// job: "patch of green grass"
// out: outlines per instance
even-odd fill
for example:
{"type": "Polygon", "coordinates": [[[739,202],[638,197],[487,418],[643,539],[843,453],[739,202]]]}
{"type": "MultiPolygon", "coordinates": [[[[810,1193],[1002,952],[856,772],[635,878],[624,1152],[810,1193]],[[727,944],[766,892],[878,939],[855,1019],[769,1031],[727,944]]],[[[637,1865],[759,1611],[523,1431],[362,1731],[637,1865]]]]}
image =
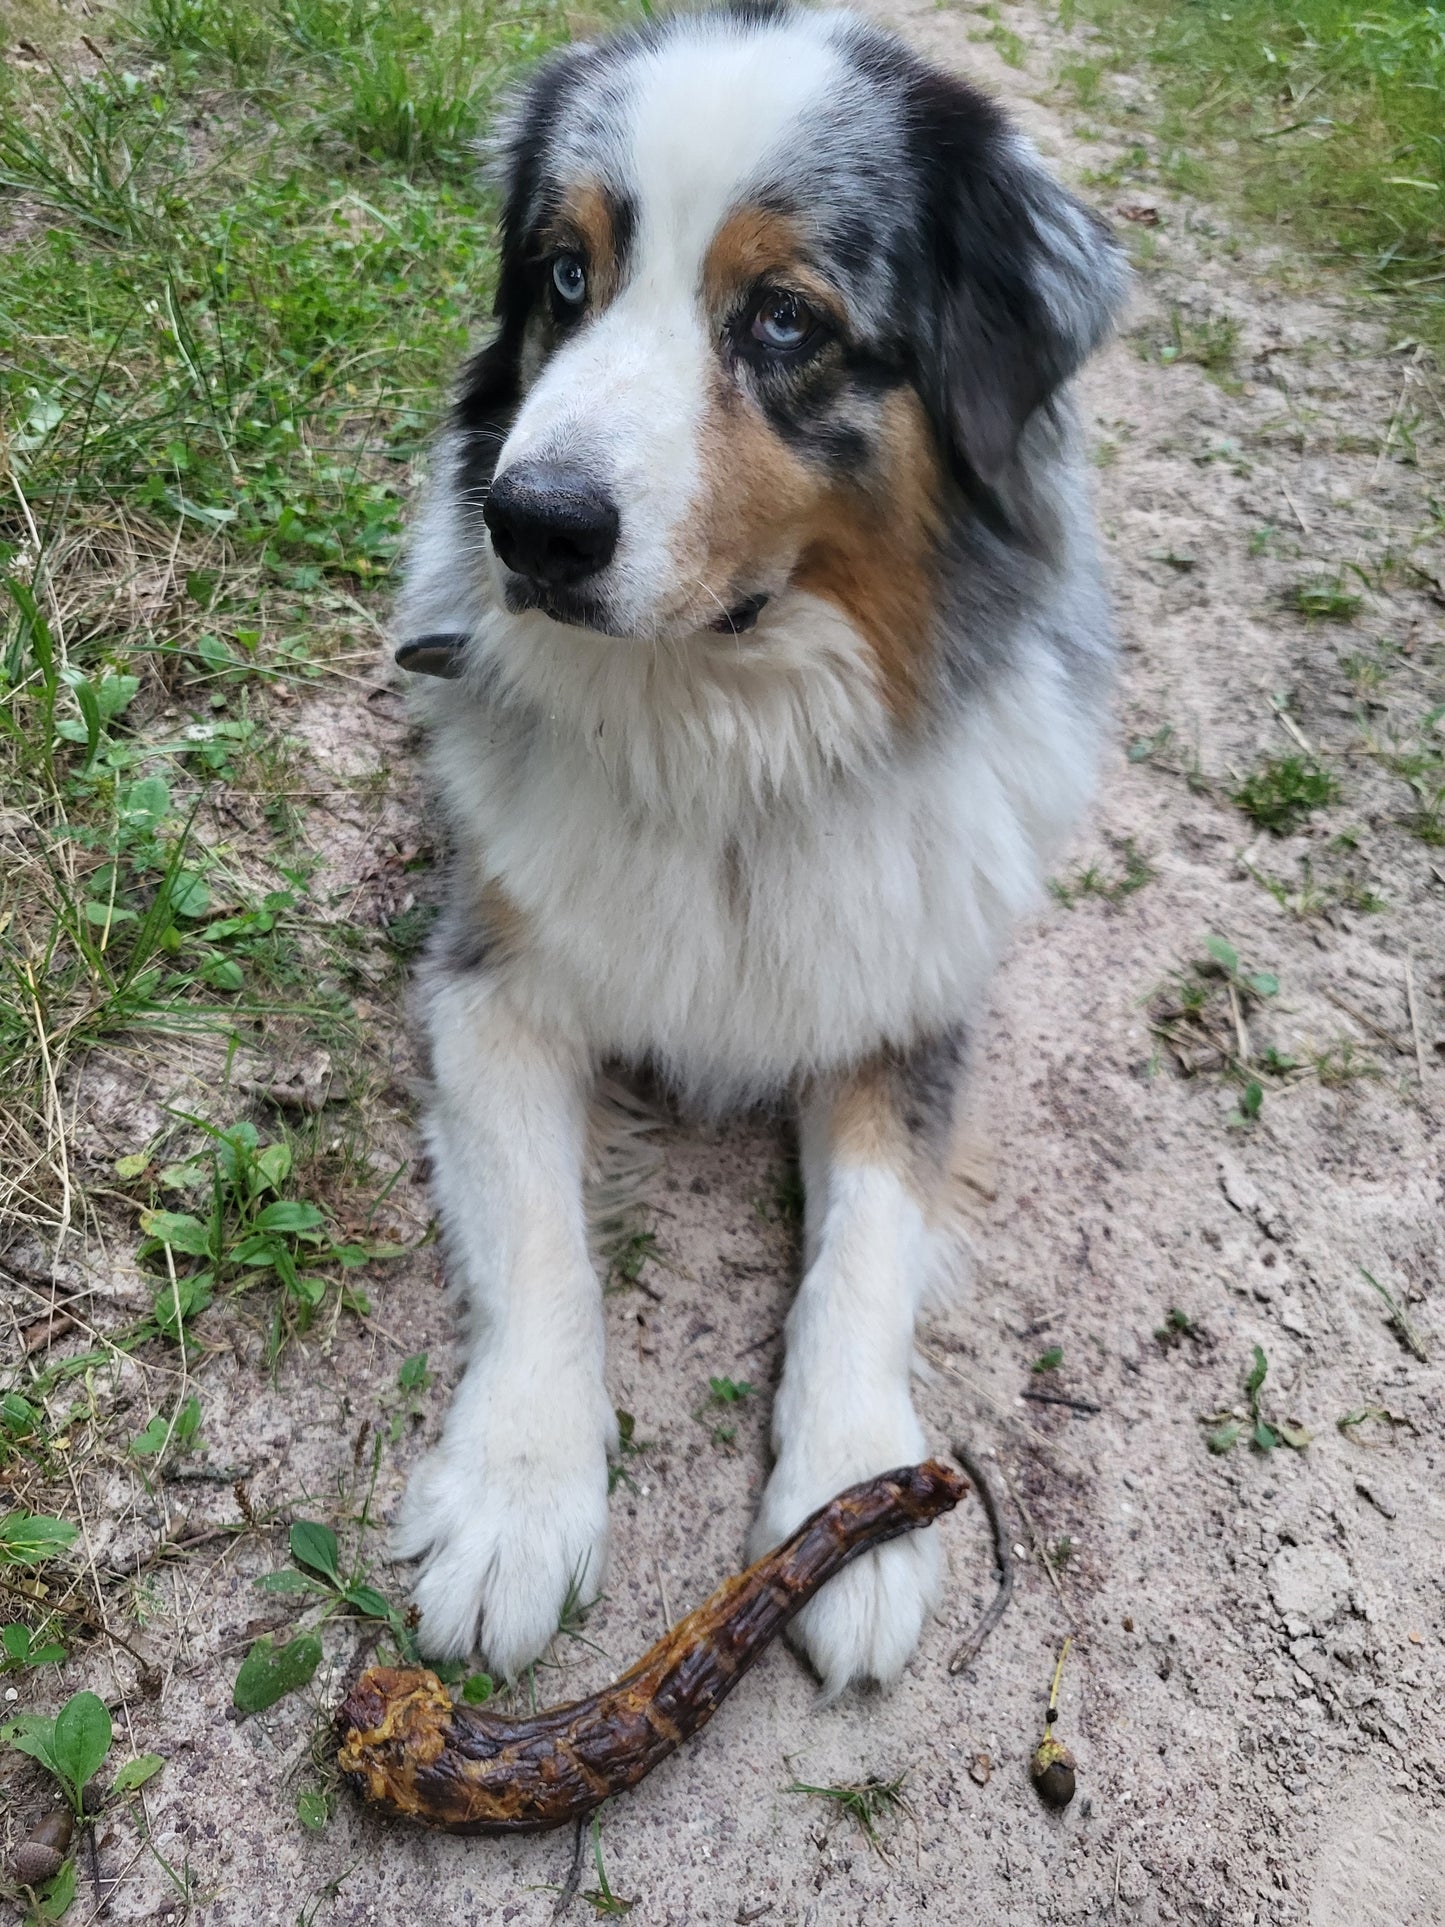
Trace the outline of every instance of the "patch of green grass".
{"type": "Polygon", "coordinates": [[[1217,1073],[1241,1085],[1239,1105],[1228,1121],[1234,1129],[1256,1122],[1263,1102],[1263,1088],[1255,1072],[1281,1076],[1295,1067],[1275,1050],[1258,1057],[1252,1053],[1247,1032],[1248,1016],[1278,995],[1279,983],[1273,972],[1245,969],[1234,945],[1213,932],[1205,938],[1206,956],[1173,975],[1149,1000],[1151,1029],[1168,1046],[1183,1076],[1217,1073]]]}
{"type": "Polygon", "coordinates": [[[1286,606],[1312,620],[1352,621],[1360,608],[1362,597],[1357,593],[1347,590],[1339,579],[1326,577],[1307,580],[1293,585],[1285,595],[1286,606]]]}
{"type": "Polygon", "coordinates": [[[1363,1267],[1359,1267],[1362,1276],[1386,1307],[1389,1323],[1410,1352],[1422,1363],[1428,1363],[1430,1355],[1423,1337],[1396,1296],[1363,1267]]]}
{"type": "Polygon", "coordinates": [[[1139,851],[1133,838],[1126,838],[1122,846],[1123,870],[1110,875],[1094,863],[1084,866],[1067,879],[1051,879],[1048,888],[1057,901],[1069,908],[1075,907],[1081,900],[1092,897],[1116,906],[1156,879],[1158,871],[1139,851]]]}
{"type": "Polygon", "coordinates": [[[870,1779],[863,1782],[832,1785],[816,1785],[795,1781],[786,1790],[791,1793],[815,1797],[830,1803],[837,1814],[851,1819],[870,1847],[884,1859],[888,1858],[883,1830],[884,1824],[900,1814],[912,1817],[912,1810],[904,1793],[906,1774],[901,1774],[890,1780],[870,1779]]]}
{"type": "Polygon", "coordinates": [[[1233,368],[1238,348],[1239,325],[1233,318],[1226,316],[1210,316],[1198,321],[1186,317],[1176,307],[1171,314],[1170,336],[1153,347],[1154,356],[1162,365],[1193,364],[1219,379],[1229,375],[1233,368]]]}
{"type": "Polygon", "coordinates": [[[1313,811],[1337,802],[1340,792],[1336,779],[1312,758],[1301,754],[1284,757],[1265,757],[1232,793],[1231,799],[1241,811],[1262,828],[1281,836],[1293,832],[1313,811]]]}
{"type": "Polygon", "coordinates": [[[988,5],[982,11],[991,23],[986,29],[970,32],[967,38],[976,43],[993,45],[1006,65],[1019,70],[1025,67],[1027,59],[1027,45],[1022,37],[999,20],[997,5],[988,5]]]}
{"type": "MultiPolygon", "coordinates": [[[[1445,8],[1415,0],[1379,0],[1363,7],[1347,0],[1237,0],[1227,11],[1192,0],[1065,0],[1065,25],[1081,17],[1101,30],[1114,67],[1135,74],[1144,66],[1161,94],[1159,173],[1172,185],[1239,199],[1256,218],[1272,226],[1288,223],[1300,244],[1326,258],[1348,262],[1401,307],[1405,324],[1438,348],[1445,341],[1445,8]]],[[[1090,80],[1086,99],[1097,112],[1098,82],[1090,80]]]]}
{"type": "Polygon", "coordinates": [[[1217,1456],[1227,1454],[1247,1432],[1251,1445],[1260,1452],[1268,1452],[1283,1444],[1296,1451],[1305,1449],[1311,1442],[1311,1433],[1299,1425],[1265,1418],[1262,1409],[1262,1395],[1269,1369],[1266,1354],[1260,1346],[1254,1345],[1251,1367],[1245,1383],[1245,1394],[1248,1406],[1248,1420],[1244,1421],[1227,1412],[1216,1414],[1210,1422],[1213,1427],[1207,1441],[1209,1450],[1217,1456]]]}
{"type": "MultiPolygon", "coordinates": [[[[733,1380],[726,1376],[709,1377],[709,1389],[707,1397],[693,1415],[699,1422],[708,1423],[711,1411],[735,1412],[752,1397],[755,1389],[750,1382],[733,1380]]],[[[711,1441],[716,1446],[729,1449],[736,1443],[737,1424],[725,1419],[711,1424],[711,1441]]]]}
{"type": "Polygon", "coordinates": [[[636,1897],[626,1898],[614,1894],[608,1881],[602,1856],[600,1815],[594,1813],[591,1824],[591,1839],[594,1864],[598,1883],[596,1888],[584,1890],[580,1896],[592,1906],[595,1918],[620,1918],[630,1912],[637,1903],[636,1897]]]}
{"type": "MultiPolygon", "coordinates": [[[[0,254],[0,684],[0,1208],[61,1231],[79,1210],[59,1125],[63,1094],[89,1049],[128,1031],[210,1033],[223,1041],[280,1013],[322,1028],[344,1019],[345,993],[316,990],[318,978],[360,981],[345,950],[357,934],[309,901],[305,777],[279,703],[375,645],[368,597],[395,561],[410,460],[425,441],[490,290],[492,214],[469,146],[514,68],[566,35],[556,0],[526,10],[363,0],[136,0],[131,13],[92,24],[112,42],[104,65],[77,76],[61,39],[49,70],[0,67],[0,219],[11,204],[25,217],[0,254]],[[235,822],[249,815],[259,828],[237,844],[235,822]]],[[[420,911],[389,932],[396,955],[415,949],[427,918],[420,911]]]]}
{"type": "Polygon", "coordinates": [[[290,1335],[307,1330],[334,1289],[341,1305],[366,1312],[366,1298],[342,1281],[345,1272],[378,1257],[397,1255],[398,1248],[337,1242],[317,1204],[294,1194],[291,1184],[293,1153],[285,1141],[262,1144],[255,1126],[244,1119],[223,1130],[194,1116],[186,1120],[203,1134],[203,1149],[194,1157],[154,1172],[146,1152],[121,1160],[120,1180],[193,1206],[189,1211],[150,1206],[139,1213],[143,1239],[136,1257],[149,1270],[153,1294],[152,1318],[141,1334],[161,1335],[186,1348],[192,1341],[192,1325],[220,1290],[239,1291],[263,1280],[279,1287],[272,1314],[267,1358],[273,1364],[290,1335]]]}
{"type": "Polygon", "coordinates": [[[1364,914],[1379,914],[1389,909],[1388,903],[1356,868],[1348,868],[1332,877],[1318,877],[1310,858],[1301,859],[1299,883],[1293,886],[1284,879],[1270,874],[1251,862],[1244,862],[1248,873],[1271,895],[1281,908],[1302,921],[1322,916],[1338,905],[1364,914]]]}
{"type": "Polygon", "coordinates": [[[1406,784],[1414,797],[1414,806],[1398,821],[1409,833],[1430,846],[1445,847],[1445,750],[1441,746],[1441,736],[1445,731],[1445,704],[1435,706],[1422,717],[1413,736],[1378,750],[1382,766],[1406,784]]]}

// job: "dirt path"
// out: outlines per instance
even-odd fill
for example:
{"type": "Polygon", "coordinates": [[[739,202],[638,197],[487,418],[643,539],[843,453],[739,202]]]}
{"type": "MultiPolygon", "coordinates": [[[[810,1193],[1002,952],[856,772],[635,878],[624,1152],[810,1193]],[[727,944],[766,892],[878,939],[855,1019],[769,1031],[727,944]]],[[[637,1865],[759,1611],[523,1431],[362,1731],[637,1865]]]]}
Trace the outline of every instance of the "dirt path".
{"type": "MultiPolygon", "coordinates": [[[[1238,243],[1219,214],[1170,201],[1124,162],[1150,115],[1086,144],[1050,84],[1060,33],[1029,7],[1005,12],[1027,65],[1009,66],[987,16],[914,3],[879,11],[929,52],[997,86],[1064,173],[1119,174],[1086,190],[1106,208],[1129,207],[1153,249],[1129,329],[1086,380],[1124,642],[1119,742],[1062,902],[1026,934],[1000,980],[974,1107],[997,1195],[977,1205],[977,1273],[965,1301],[927,1335],[926,1429],[993,1453],[1058,1570],[1053,1584],[1015,1503],[1020,1588],[1004,1625],[959,1678],[946,1665],[989,1592],[990,1546],[976,1505],[947,1524],[948,1599],[897,1693],[819,1710],[803,1667],[777,1650],[699,1741],[602,1820],[608,1881],[648,1924],[1185,1921],[1266,1927],[1425,1927],[1445,1890],[1443,1373],[1404,1348],[1361,1268],[1392,1291],[1441,1356],[1444,853],[1402,827],[1412,794],[1377,752],[1413,741],[1442,693],[1442,546],[1418,543],[1439,478],[1443,419],[1420,365],[1339,292],[1282,293],[1286,261],[1238,243]],[[1261,831],[1226,800],[1261,757],[1300,751],[1324,752],[1343,795],[1284,840],[1261,831]],[[1073,1626],[1060,1729],[1079,1754],[1079,1798],[1062,1818],[1042,1811],[1025,1777],[1060,1639],[1073,1626]],[[1268,1354],[1264,1415],[1314,1434],[1308,1449],[1208,1451],[1209,1415],[1238,1408],[1255,1344],[1268,1354]],[[906,1776],[911,1815],[885,1824],[886,1859],[823,1803],[784,1789],[906,1776]],[[1312,622],[1284,607],[1287,592],[1356,563],[1351,620],[1312,622]],[[1205,998],[1202,1034],[1173,1048],[1150,1027],[1180,974],[1205,998]],[[1230,1125],[1244,1089],[1221,1066],[1246,1051],[1263,1093],[1257,1119],[1230,1125]],[[1235,948],[1239,982],[1190,972],[1212,934],[1235,948]],[[1341,1432],[1336,1421],[1368,1407],[1391,1414],[1341,1432]],[[1261,1001],[1242,980],[1260,971],[1279,981],[1261,1001]]],[[[609,1297],[611,1390],[646,1442],[614,1499],[614,1566],[607,1602],[539,1690],[555,1698],[593,1685],[738,1562],[765,1464],[766,1406],[795,1256],[781,1136],[749,1126],[716,1137],[669,1130],[646,1195],[656,1246],[637,1289],[609,1297]],[[710,1375],[757,1386],[736,1409],[701,1411],[710,1375]]],[[[204,1922],[547,1921],[570,1855],[567,1839],[499,1846],[402,1835],[342,1805],[324,1834],[303,1834],[293,1812],[313,1719],[300,1699],[241,1725],[225,1719],[236,1656],[267,1610],[251,1581],[279,1560],[253,1543],[155,1578],[151,1612],[184,1643],[160,1700],[129,1702],[132,1736],[172,1761],[150,1798],[157,1845],[192,1874],[204,1922]]],[[[207,1374],[208,1464],[249,1473],[257,1506],[352,1490],[357,1426],[390,1407],[401,1354],[425,1350],[444,1383],[456,1358],[433,1250],[377,1280],[373,1326],[291,1354],[272,1389],[249,1363],[207,1374]]],[[[352,708],[304,718],[321,766],[407,758],[397,706],[357,691],[352,708]]],[[[412,823],[415,799],[400,792],[335,833],[333,876],[359,884],[412,823]]],[[[111,1920],[179,1919],[177,1891],[144,1859],[121,1887],[111,1920]]],[[[377,1503],[386,1512],[443,1404],[441,1383],[382,1468],[377,1503]]],[[[198,1522],[230,1515],[225,1485],[170,1490],[198,1522]]],[[[122,1564],[127,1526],[100,1521],[96,1552],[122,1564]]],[[[426,1219],[423,1193],[399,1188],[392,1202],[426,1219]]],[[[395,1010],[375,1008],[378,1036],[397,1035],[395,1010]]]]}

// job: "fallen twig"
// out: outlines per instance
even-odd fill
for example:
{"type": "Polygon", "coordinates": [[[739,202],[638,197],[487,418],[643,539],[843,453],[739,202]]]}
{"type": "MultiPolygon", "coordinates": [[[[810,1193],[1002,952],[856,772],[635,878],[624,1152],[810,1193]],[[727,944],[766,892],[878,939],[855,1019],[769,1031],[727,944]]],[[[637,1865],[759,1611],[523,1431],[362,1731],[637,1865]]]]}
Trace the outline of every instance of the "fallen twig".
{"type": "Polygon", "coordinates": [[[559,1920],[570,1907],[579,1890],[582,1873],[586,1861],[587,1829],[585,1816],[576,1821],[573,1853],[568,1873],[554,1905],[552,1919],[559,1920]]]}
{"type": "Polygon", "coordinates": [[[1020,1395],[1028,1401],[1068,1408],[1084,1414],[1097,1415],[1103,1411],[1102,1405],[1094,1401],[1051,1392],[1026,1390],[1020,1395]]]}
{"type": "Polygon", "coordinates": [[[28,1357],[46,1348],[53,1342],[76,1328],[77,1320],[69,1313],[59,1312],[23,1328],[22,1337],[23,1353],[28,1357]]]}
{"type": "Polygon", "coordinates": [[[1346,1014],[1372,1032],[1399,1054],[1408,1055],[1408,1048],[1387,1028],[1326,986],[1323,991],[1325,998],[1346,1014]]]}
{"type": "Polygon", "coordinates": [[[1061,1461],[1076,1477],[1085,1478],[1089,1476],[1088,1467],[1055,1439],[1037,1429],[970,1376],[962,1371],[931,1342],[920,1340],[918,1349],[936,1367],[952,1377],[983,1403],[1001,1422],[1014,1426],[1023,1432],[1032,1444],[1061,1461]]]}
{"type": "Polygon", "coordinates": [[[981,1463],[963,1442],[955,1440],[951,1446],[952,1454],[968,1475],[978,1493],[992,1535],[999,1581],[995,1595],[976,1626],[958,1648],[949,1663],[949,1674],[957,1674],[970,1664],[1007,1609],[1014,1588],[1014,1567],[1008,1537],[994,1491],[981,1463]]]}

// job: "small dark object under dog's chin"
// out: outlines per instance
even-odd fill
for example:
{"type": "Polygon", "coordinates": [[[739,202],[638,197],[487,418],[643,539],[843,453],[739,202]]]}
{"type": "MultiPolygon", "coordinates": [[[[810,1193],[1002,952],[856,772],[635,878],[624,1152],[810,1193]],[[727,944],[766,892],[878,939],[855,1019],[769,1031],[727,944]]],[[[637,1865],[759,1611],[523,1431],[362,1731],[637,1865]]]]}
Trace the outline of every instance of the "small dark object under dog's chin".
{"type": "MultiPolygon", "coordinates": [[[[576,595],[565,590],[548,590],[516,577],[507,579],[504,595],[507,608],[513,613],[537,612],[564,626],[580,628],[611,637],[625,638],[628,633],[616,624],[602,605],[589,597],[576,595]]],[[[766,594],[759,594],[746,599],[726,610],[705,627],[708,632],[736,636],[754,629],[763,610],[771,598],[766,594]]]]}

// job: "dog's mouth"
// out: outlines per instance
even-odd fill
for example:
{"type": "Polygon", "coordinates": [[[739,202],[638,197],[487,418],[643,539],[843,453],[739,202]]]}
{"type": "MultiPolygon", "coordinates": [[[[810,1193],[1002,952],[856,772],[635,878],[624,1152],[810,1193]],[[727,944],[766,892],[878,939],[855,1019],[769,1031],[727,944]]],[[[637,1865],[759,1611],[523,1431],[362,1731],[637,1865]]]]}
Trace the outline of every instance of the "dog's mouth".
{"type": "Polygon", "coordinates": [[[737,635],[752,630],[756,625],[763,610],[771,599],[766,592],[748,598],[726,611],[708,626],[712,632],[737,635]]]}
{"type": "MultiPolygon", "coordinates": [[[[621,634],[601,601],[582,590],[544,586],[514,575],[507,580],[505,595],[506,604],[513,612],[536,611],[561,624],[609,635],[621,634]]],[[[745,598],[728,608],[707,626],[707,632],[736,637],[752,631],[772,597],[764,591],[745,598]]]]}
{"type": "Polygon", "coordinates": [[[586,629],[605,634],[617,634],[598,599],[581,590],[542,585],[512,573],[507,579],[504,601],[513,613],[535,611],[562,625],[586,629]]]}

